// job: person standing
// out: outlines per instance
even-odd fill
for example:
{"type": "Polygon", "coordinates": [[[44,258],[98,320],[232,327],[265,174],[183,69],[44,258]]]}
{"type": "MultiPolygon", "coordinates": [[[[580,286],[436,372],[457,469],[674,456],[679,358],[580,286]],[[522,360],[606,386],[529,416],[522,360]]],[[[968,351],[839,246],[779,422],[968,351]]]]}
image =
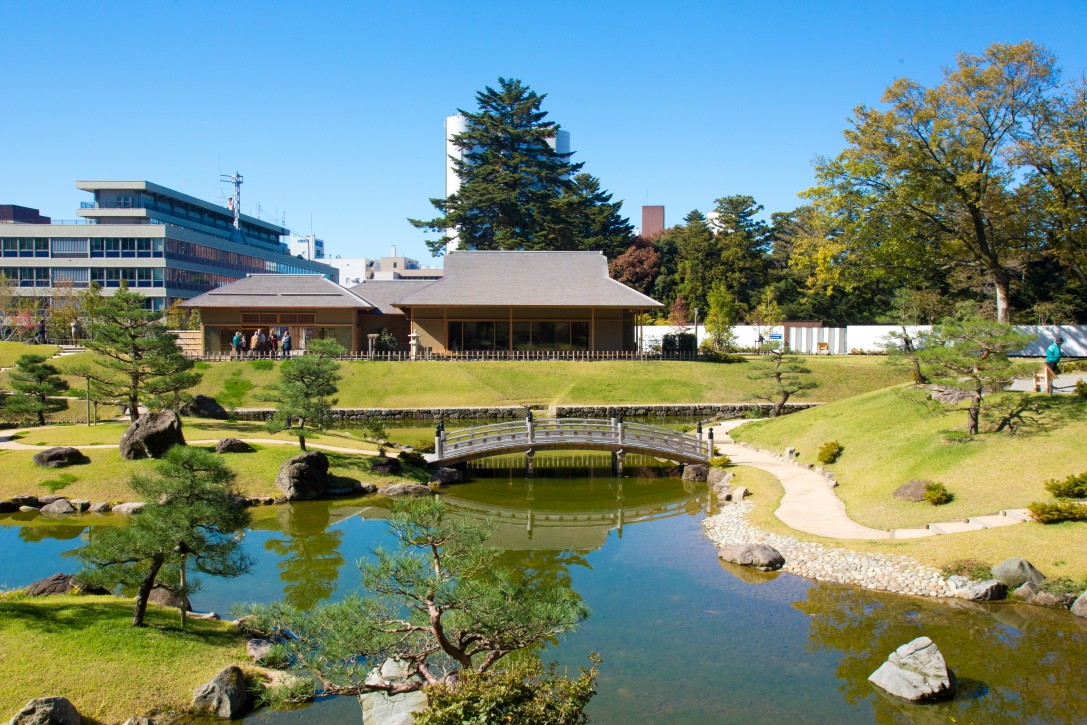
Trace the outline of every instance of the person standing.
{"type": "Polygon", "coordinates": [[[260,357],[264,357],[268,350],[268,344],[267,336],[262,329],[258,329],[258,349],[260,357]]]}
{"type": "Polygon", "coordinates": [[[284,359],[290,358],[292,345],[292,340],[289,328],[284,334],[280,344],[284,359]]]}
{"type": "Polygon", "coordinates": [[[232,340],[232,345],[236,359],[241,360],[243,356],[244,337],[241,331],[237,331],[232,340]]]}
{"type": "Polygon", "coordinates": [[[1059,375],[1059,364],[1063,356],[1062,346],[1064,341],[1062,336],[1058,335],[1050,346],[1046,350],[1045,364],[1054,378],[1059,375]]]}
{"type": "Polygon", "coordinates": [[[268,336],[268,348],[270,355],[273,360],[277,359],[277,357],[279,346],[279,339],[274,330],[270,329],[268,336]]]}
{"type": "Polygon", "coordinates": [[[260,349],[260,342],[261,332],[259,329],[250,337],[250,346],[249,353],[250,357],[258,356],[260,349]]]}

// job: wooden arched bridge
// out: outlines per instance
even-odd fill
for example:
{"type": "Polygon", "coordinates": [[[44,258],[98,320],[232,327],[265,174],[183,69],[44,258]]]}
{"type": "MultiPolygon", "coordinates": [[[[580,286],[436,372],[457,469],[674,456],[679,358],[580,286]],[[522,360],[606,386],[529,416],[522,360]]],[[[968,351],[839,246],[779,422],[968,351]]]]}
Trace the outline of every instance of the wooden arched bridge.
{"type": "Polygon", "coordinates": [[[601,450],[611,452],[619,468],[626,454],[634,453],[686,463],[707,463],[712,451],[712,436],[704,439],[701,434],[683,433],[665,428],[613,419],[609,420],[567,418],[534,420],[531,416],[526,419],[479,426],[447,433],[440,424],[435,441],[435,452],[425,456],[429,463],[441,466],[451,465],[479,458],[515,453],[525,453],[530,467],[534,453],[540,450],[601,450]]]}

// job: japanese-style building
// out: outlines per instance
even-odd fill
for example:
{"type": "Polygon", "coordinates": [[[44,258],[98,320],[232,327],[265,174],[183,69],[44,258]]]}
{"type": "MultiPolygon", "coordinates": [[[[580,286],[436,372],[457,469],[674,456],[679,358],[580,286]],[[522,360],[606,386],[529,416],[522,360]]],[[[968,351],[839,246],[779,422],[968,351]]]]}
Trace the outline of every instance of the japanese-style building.
{"type": "Polygon", "coordinates": [[[367,352],[368,335],[388,329],[405,351],[415,334],[417,348],[439,355],[472,352],[637,351],[636,331],[639,315],[661,304],[609,277],[606,258],[599,252],[454,251],[446,256],[444,276],[436,280],[370,280],[348,290],[320,277],[308,275],[254,275],[193,298],[182,305],[200,309],[203,328],[204,354],[227,353],[230,339],[239,330],[248,336],[258,328],[291,331],[297,349],[303,349],[308,339],[334,337],[350,351],[367,352]]]}

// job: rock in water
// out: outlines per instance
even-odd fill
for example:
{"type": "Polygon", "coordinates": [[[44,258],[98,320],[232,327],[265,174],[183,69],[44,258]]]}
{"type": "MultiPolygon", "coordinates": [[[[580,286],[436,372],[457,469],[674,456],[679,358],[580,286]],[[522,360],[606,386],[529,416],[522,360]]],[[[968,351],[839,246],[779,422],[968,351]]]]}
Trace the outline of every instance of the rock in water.
{"type": "Polygon", "coordinates": [[[49,448],[34,455],[32,459],[35,464],[39,466],[51,468],[58,468],[81,463],[87,460],[85,456],[77,449],[73,447],[62,446],[49,448]]]}
{"type": "Polygon", "coordinates": [[[727,484],[732,479],[733,474],[720,467],[708,467],[707,482],[712,485],[723,483],[727,484]]]}
{"type": "Polygon", "coordinates": [[[1071,613],[1077,616],[1083,617],[1087,617],[1087,590],[1079,595],[1070,608],[1071,613]]]}
{"type": "Polygon", "coordinates": [[[220,454],[225,453],[241,453],[254,451],[254,448],[249,444],[237,438],[225,438],[218,441],[216,445],[215,452],[220,454]]]}
{"type": "Polygon", "coordinates": [[[1027,582],[1035,584],[1040,584],[1046,580],[1045,576],[1027,560],[1019,558],[1010,558],[995,565],[992,569],[993,578],[1002,582],[1010,588],[1016,588],[1027,582]]]}
{"type": "Polygon", "coordinates": [[[781,568],[785,562],[784,557],[770,545],[762,543],[753,544],[726,546],[719,550],[718,555],[720,559],[744,566],[755,568],[764,571],[775,571],[781,568]]]}
{"type": "Polygon", "coordinates": [[[129,460],[145,458],[161,458],[169,448],[175,445],[185,445],[180,419],[177,413],[171,410],[145,413],[126,430],[120,442],[119,448],[122,457],[129,460]]]}
{"type": "Polygon", "coordinates": [[[72,514],[78,511],[67,498],[61,498],[43,506],[40,510],[42,514],[65,515],[72,514]]]}
{"type": "Polygon", "coordinates": [[[400,483],[391,485],[379,490],[380,493],[390,497],[429,495],[434,495],[435,491],[429,487],[421,484],[405,483],[400,483]]]}
{"type": "Polygon", "coordinates": [[[112,506],[111,511],[114,513],[124,515],[133,515],[138,513],[146,507],[146,503],[142,502],[127,502],[112,506]]]}
{"type": "Polygon", "coordinates": [[[684,468],[681,479],[685,481],[702,482],[708,481],[709,467],[707,464],[686,464],[684,468]]]}
{"type": "Polygon", "coordinates": [[[954,590],[954,597],[971,601],[997,601],[1005,599],[1007,595],[1007,588],[1005,584],[995,579],[980,582],[969,580],[963,585],[954,590]]]}
{"type": "MultiPolygon", "coordinates": [[[[391,696],[381,692],[372,692],[358,696],[362,712],[362,719],[365,725],[411,725],[414,721],[414,714],[426,707],[427,699],[426,694],[422,690],[391,696]]],[[[366,680],[367,684],[377,684],[383,682],[397,683],[405,681],[404,666],[400,661],[389,659],[382,664],[380,671],[376,668],[370,672],[366,680]]]]}
{"type": "Polygon", "coordinates": [[[874,684],[892,694],[914,702],[949,699],[955,695],[955,676],[947,667],[943,655],[929,637],[922,636],[898,648],[868,679],[874,684]]]}
{"type": "Polygon", "coordinates": [[[213,398],[199,393],[181,407],[180,412],[184,415],[205,418],[224,420],[229,419],[229,412],[213,398]]]}
{"type": "Polygon", "coordinates": [[[318,498],[326,494],[329,484],[328,474],[329,462],[325,454],[319,451],[311,451],[288,459],[280,468],[275,481],[276,485],[284,494],[287,500],[306,500],[318,498]]]}
{"type": "Polygon", "coordinates": [[[430,482],[442,485],[449,485],[463,482],[463,474],[457,469],[449,467],[443,467],[431,472],[430,482]]]}
{"type": "Polygon", "coordinates": [[[8,725],[80,725],[81,717],[72,703],[64,697],[45,697],[32,700],[9,721],[8,725]]]}
{"type": "Polygon", "coordinates": [[[223,669],[210,681],[196,688],[193,695],[193,709],[202,712],[210,712],[221,718],[236,719],[245,709],[249,698],[246,681],[243,672],[236,666],[232,665],[223,669]]]}

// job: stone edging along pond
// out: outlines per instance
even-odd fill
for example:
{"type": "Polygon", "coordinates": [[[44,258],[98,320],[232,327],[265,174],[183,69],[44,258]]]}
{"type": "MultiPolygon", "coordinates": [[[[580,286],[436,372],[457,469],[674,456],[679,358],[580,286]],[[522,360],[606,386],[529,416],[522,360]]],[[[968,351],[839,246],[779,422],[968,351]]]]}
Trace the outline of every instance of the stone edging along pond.
{"type": "MultiPolygon", "coordinates": [[[[633,417],[648,417],[673,418],[677,417],[730,418],[742,417],[755,409],[766,415],[772,406],[758,403],[729,403],[723,404],[692,403],[686,404],[572,405],[554,405],[546,407],[506,406],[407,408],[334,408],[332,413],[339,423],[382,421],[418,421],[433,422],[440,417],[446,420],[499,420],[524,418],[530,409],[537,412],[544,411],[551,417],[606,418],[620,414],[633,417]]],[[[237,420],[262,421],[272,416],[275,411],[271,408],[239,408],[232,413],[237,420]]],[[[786,403],[786,412],[795,412],[822,404],[821,403],[786,403]]]]}

